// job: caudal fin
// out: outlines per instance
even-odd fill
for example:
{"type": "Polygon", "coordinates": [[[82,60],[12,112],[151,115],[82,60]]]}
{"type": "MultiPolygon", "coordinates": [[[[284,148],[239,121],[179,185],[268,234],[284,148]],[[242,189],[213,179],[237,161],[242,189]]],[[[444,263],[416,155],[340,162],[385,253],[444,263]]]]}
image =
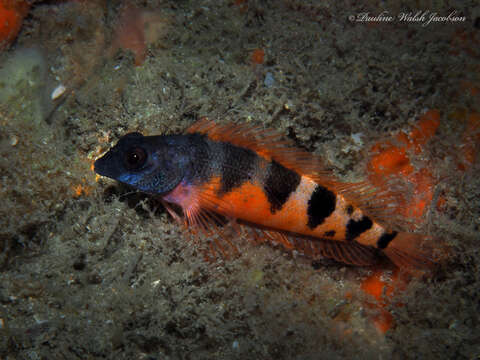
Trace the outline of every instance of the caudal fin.
{"type": "Polygon", "coordinates": [[[438,259],[435,259],[431,248],[426,247],[425,241],[426,237],[424,235],[404,232],[400,232],[388,245],[383,251],[386,256],[396,265],[400,268],[412,273],[423,273],[432,271],[438,263],[438,259]]]}

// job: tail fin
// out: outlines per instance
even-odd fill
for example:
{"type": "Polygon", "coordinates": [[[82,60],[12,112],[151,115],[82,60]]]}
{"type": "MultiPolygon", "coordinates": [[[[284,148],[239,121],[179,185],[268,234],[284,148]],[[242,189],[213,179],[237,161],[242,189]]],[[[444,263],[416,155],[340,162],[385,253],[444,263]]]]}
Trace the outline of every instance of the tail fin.
{"type": "Polygon", "coordinates": [[[424,235],[405,232],[400,232],[388,245],[383,251],[386,256],[396,265],[400,268],[412,273],[427,273],[432,271],[438,263],[438,259],[434,259],[433,250],[430,248],[425,247],[424,241],[426,238],[424,235]]]}

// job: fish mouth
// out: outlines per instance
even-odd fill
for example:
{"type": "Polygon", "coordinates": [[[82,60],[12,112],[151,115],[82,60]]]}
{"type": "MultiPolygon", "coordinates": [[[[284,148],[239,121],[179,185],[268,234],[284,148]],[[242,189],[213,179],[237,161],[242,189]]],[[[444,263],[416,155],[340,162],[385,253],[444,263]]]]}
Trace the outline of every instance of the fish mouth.
{"type": "Polygon", "coordinates": [[[97,159],[94,163],[94,172],[102,176],[106,176],[105,173],[105,164],[104,157],[97,159]]]}
{"type": "Polygon", "coordinates": [[[103,176],[115,179],[118,177],[119,173],[115,163],[112,158],[111,152],[107,152],[105,155],[98,159],[94,162],[94,172],[102,176],[103,176]]]}

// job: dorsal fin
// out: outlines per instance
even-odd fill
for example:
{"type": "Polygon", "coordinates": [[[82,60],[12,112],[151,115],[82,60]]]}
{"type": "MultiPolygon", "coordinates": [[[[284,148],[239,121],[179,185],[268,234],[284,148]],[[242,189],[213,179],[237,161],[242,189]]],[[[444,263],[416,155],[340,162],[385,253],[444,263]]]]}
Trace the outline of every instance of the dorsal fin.
{"type": "Polygon", "coordinates": [[[373,185],[368,181],[364,181],[356,183],[344,183],[338,182],[333,184],[336,191],[346,199],[354,206],[362,210],[362,212],[390,230],[403,231],[410,231],[414,230],[416,224],[414,219],[406,218],[403,214],[402,209],[409,201],[409,188],[397,178],[391,177],[386,179],[379,185],[373,185]]]}
{"type": "Polygon", "coordinates": [[[230,143],[230,144],[249,149],[268,160],[274,160],[289,169],[295,170],[299,174],[315,179],[315,181],[326,183],[336,181],[330,171],[326,170],[320,157],[308,152],[294,147],[293,143],[283,135],[272,129],[265,129],[261,126],[257,125],[229,123],[225,124],[218,124],[204,117],[188,128],[187,133],[198,133],[207,135],[211,140],[230,143]]]}

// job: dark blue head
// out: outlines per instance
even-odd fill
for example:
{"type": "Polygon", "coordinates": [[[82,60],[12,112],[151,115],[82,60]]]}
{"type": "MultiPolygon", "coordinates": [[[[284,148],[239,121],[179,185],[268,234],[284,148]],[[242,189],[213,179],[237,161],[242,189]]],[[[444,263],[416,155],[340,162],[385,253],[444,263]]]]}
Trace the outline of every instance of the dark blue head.
{"type": "Polygon", "coordinates": [[[187,147],[183,144],[179,136],[144,136],[139,133],[129,133],[121,138],[115,146],[93,164],[96,173],[116,180],[134,187],[141,191],[158,194],[164,194],[174,189],[184,178],[189,165],[189,157],[186,151],[187,147]]]}

